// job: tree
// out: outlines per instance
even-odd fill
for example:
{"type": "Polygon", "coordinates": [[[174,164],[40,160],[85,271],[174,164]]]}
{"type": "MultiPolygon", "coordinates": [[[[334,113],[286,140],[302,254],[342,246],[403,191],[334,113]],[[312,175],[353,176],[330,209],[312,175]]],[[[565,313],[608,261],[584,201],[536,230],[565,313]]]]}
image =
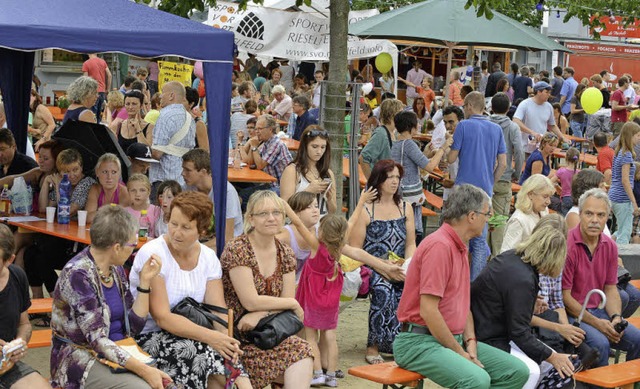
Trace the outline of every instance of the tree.
{"type": "Polygon", "coordinates": [[[593,29],[605,26],[599,18],[614,15],[622,17],[625,25],[631,24],[640,17],[640,10],[636,1],[622,0],[582,0],[578,1],[554,0],[467,0],[467,7],[475,7],[478,16],[484,16],[491,20],[493,16],[493,10],[497,11],[533,27],[538,27],[542,25],[542,12],[537,9],[538,4],[542,4],[547,9],[554,11],[558,10],[567,11],[563,21],[567,22],[570,18],[575,17],[582,21],[583,25],[591,27],[594,38],[599,38],[600,34],[593,29]]]}

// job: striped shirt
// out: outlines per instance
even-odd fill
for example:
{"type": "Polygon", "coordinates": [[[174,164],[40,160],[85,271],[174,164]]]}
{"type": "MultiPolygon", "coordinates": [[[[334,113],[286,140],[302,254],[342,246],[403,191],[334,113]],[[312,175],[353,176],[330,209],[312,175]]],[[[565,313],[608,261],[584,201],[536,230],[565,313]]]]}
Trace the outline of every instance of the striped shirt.
{"type": "Polygon", "coordinates": [[[621,203],[629,202],[631,201],[624,189],[622,182],[622,167],[626,164],[630,164],[629,175],[629,181],[633,186],[635,171],[635,167],[633,157],[631,151],[624,152],[620,151],[614,156],[612,172],[611,186],[609,192],[609,198],[612,202],[621,203]]]}

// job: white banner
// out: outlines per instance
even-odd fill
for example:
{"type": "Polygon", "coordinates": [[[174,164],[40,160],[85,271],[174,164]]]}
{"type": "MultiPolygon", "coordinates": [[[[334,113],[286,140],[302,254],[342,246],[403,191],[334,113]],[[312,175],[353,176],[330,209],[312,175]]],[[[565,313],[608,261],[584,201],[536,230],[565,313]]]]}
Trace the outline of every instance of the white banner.
{"type": "MultiPolygon", "coordinates": [[[[328,18],[323,18],[312,14],[300,12],[291,12],[251,5],[244,11],[239,10],[237,4],[218,1],[217,6],[210,9],[206,24],[218,28],[234,32],[236,45],[240,51],[254,53],[260,55],[302,61],[328,61],[330,57],[329,42],[329,35],[330,23],[328,18]]],[[[383,52],[387,52],[397,59],[397,46],[386,40],[362,40],[353,36],[347,36],[348,44],[348,59],[366,58],[373,57],[383,52]]],[[[375,10],[351,11],[349,15],[349,24],[378,14],[379,12],[375,10]]]]}

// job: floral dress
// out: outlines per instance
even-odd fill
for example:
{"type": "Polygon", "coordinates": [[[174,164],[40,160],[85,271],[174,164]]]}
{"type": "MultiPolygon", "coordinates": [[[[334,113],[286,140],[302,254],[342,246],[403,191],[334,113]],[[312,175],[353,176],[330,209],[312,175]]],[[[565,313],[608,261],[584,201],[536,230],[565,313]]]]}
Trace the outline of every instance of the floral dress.
{"type": "MultiPolygon", "coordinates": [[[[404,282],[390,282],[373,270],[370,282],[370,293],[369,330],[367,342],[367,347],[377,345],[380,353],[393,353],[393,342],[400,329],[400,324],[397,318],[397,310],[404,286],[404,282]]],[[[375,220],[375,203],[373,204],[371,212],[365,208],[371,219],[370,223],[367,227],[363,250],[378,258],[387,258],[390,250],[399,256],[404,257],[407,234],[406,225],[406,217],[404,213],[404,201],[399,207],[401,218],[386,220],[375,220]]]]}
{"type": "MultiPolygon", "coordinates": [[[[227,307],[233,309],[236,315],[236,321],[248,312],[242,305],[236,293],[229,275],[230,270],[238,266],[246,266],[252,270],[255,287],[258,294],[276,297],[281,295],[283,287],[283,275],[296,270],[296,259],[292,250],[276,239],[277,255],[277,266],[274,274],[266,278],[261,274],[258,265],[254,252],[247,235],[243,234],[230,242],[226,247],[222,255],[221,260],[223,271],[223,282],[227,307]]],[[[284,374],[285,370],[293,364],[303,359],[313,357],[312,350],[307,342],[296,336],[291,336],[271,350],[262,350],[252,344],[242,344],[244,368],[249,375],[252,386],[257,389],[265,387],[278,377],[284,374]]]]}

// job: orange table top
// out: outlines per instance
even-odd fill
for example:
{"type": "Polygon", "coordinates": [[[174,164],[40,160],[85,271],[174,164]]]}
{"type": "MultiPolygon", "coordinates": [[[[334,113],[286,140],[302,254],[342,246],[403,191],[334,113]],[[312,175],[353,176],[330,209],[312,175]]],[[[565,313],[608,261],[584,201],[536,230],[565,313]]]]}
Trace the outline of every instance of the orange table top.
{"type": "Polygon", "coordinates": [[[31,300],[31,305],[28,309],[28,313],[31,314],[46,313],[50,313],[52,310],[53,298],[40,298],[31,300]]]}
{"type": "Polygon", "coordinates": [[[574,142],[578,142],[582,143],[589,142],[589,140],[585,138],[577,137],[571,135],[565,134],[563,134],[563,137],[568,140],[574,142]]]}
{"type": "MultiPolygon", "coordinates": [[[[580,162],[584,162],[586,164],[590,166],[595,166],[597,163],[597,156],[590,154],[585,153],[581,153],[580,156],[580,162]]],[[[566,156],[566,152],[559,148],[556,148],[553,154],[553,157],[558,158],[565,158],[566,156]]]]}
{"type": "MultiPolygon", "coordinates": [[[[362,188],[366,185],[367,181],[361,166],[358,163],[358,168],[359,182],[362,188]]],[[[343,158],[343,176],[347,178],[351,177],[350,176],[349,167],[349,159],[347,158],[343,158]]]]}
{"type": "Polygon", "coordinates": [[[432,139],[432,134],[418,133],[417,133],[411,137],[415,140],[423,141],[428,142],[430,142],[432,139]]]}
{"type": "MultiPolygon", "coordinates": [[[[608,388],[621,387],[637,382],[637,377],[640,373],[640,360],[634,360],[604,367],[594,368],[576,373],[576,378],[578,381],[608,388]]],[[[628,387],[633,388],[633,384],[628,387]]]]}
{"type": "Polygon", "coordinates": [[[290,151],[296,151],[299,149],[300,143],[299,141],[289,138],[284,138],[280,140],[283,142],[284,142],[287,147],[290,151]]]}
{"type": "MultiPolygon", "coordinates": [[[[85,244],[91,244],[90,239],[89,226],[80,227],[77,225],[77,221],[72,221],[68,224],[48,223],[44,220],[34,221],[18,222],[5,219],[4,220],[7,224],[18,227],[20,229],[49,235],[85,244]]],[[[142,243],[138,243],[138,248],[142,247],[142,243]]]]}
{"type": "Polygon", "coordinates": [[[256,183],[270,183],[278,181],[276,178],[261,170],[251,169],[247,166],[235,170],[232,166],[228,168],[228,181],[233,182],[256,183]]]}

